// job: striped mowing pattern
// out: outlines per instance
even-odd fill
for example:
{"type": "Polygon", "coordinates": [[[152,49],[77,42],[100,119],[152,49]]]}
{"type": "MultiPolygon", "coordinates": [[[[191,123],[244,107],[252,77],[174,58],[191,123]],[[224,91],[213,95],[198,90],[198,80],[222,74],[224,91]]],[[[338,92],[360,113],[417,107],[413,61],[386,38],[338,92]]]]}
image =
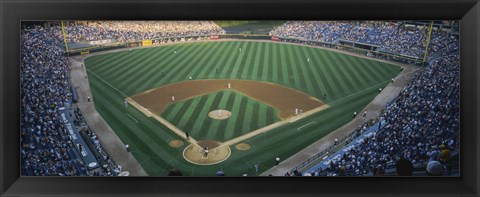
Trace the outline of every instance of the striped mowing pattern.
{"type": "MultiPolygon", "coordinates": [[[[316,48],[269,42],[235,41],[215,42],[186,43],[118,52],[90,57],[84,61],[88,71],[92,94],[97,110],[124,142],[130,144],[132,152],[147,172],[151,175],[167,175],[169,168],[177,167],[186,175],[203,176],[212,176],[221,167],[229,175],[240,175],[245,172],[252,172],[254,162],[261,162],[260,170],[266,170],[274,164],[271,159],[277,156],[286,158],[351,120],[352,111],[358,112],[372,100],[378,92],[378,88],[383,88],[401,71],[398,66],[316,48]],[[123,104],[124,95],[131,96],[162,85],[186,80],[190,75],[195,79],[246,79],[272,82],[305,92],[329,104],[330,108],[296,122],[246,140],[253,147],[248,151],[238,151],[232,146],[232,156],[223,163],[211,166],[193,166],[181,157],[184,146],[175,149],[168,146],[169,140],[183,140],[152,118],[148,118],[132,107],[125,108],[123,104]],[[298,132],[297,128],[313,121],[318,122],[298,132]],[[138,120],[136,124],[129,115],[138,120]],[[327,98],[323,99],[323,93],[327,93],[327,98]],[[118,89],[121,94],[106,83],[118,89]]],[[[182,104],[169,106],[162,116],[183,129],[192,131],[191,135],[200,139],[230,139],[276,121],[273,109],[264,106],[253,100],[229,91],[223,91],[184,101],[182,104]],[[242,111],[223,121],[214,121],[204,117],[217,105],[224,108],[242,111]],[[223,129],[226,132],[215,132],[223,129]]]]}
{"type": "Polygon", "coordinates": [[[209,94],[169,105],[165,111],[161,116],[166,118],[166,120],[177,126],[180,130],[188,131],[191,136],[199,140],[207,140],[226,141],[239,136],[268,125],[280,120],[277,116],[277,110],[233,91],[222,91],[209,94]],[[229,110],[233,114],[228,119],[222,120],[215,120],[209,117],[208,113],[218,109],[229,110]]]}

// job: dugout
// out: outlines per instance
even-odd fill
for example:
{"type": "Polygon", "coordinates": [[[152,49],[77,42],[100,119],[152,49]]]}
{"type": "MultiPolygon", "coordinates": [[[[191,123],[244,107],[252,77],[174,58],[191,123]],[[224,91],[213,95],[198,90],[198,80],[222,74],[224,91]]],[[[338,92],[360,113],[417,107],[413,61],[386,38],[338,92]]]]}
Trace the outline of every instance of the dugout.
{"type": "Polygon", "coordinates": [[[355,48],[363,49],[373,51],[378,50],[376,49],[380,48],[379,46],[367,44],[358,42],[352,41],[341,39],[339,39],[338,42],[339,45],[348,46],[355,48]]]}
{"type": "Polygon", "coordinates": [[[70,85],[72,94],[72,99],[73,103],[77,103],[78,101],[78,95],[76,89],[75,91],[75,87],[71,86],[70,85]]]}
{"type": "Polygon", "coordinates": [[[61,107],[63,108],[59,108],[59,112],[66,129],[73,142],[75,146],[75,152],[70,155],[72,157],[81,159],[85,165],[87,170],[93,170],[100,167],[96,157],[94,156],[93,152],[82,137],[81,136],[77,128],[74,123],[73,117],[71,116],[72,112],[71,109],[65,108],[61,107]]]}

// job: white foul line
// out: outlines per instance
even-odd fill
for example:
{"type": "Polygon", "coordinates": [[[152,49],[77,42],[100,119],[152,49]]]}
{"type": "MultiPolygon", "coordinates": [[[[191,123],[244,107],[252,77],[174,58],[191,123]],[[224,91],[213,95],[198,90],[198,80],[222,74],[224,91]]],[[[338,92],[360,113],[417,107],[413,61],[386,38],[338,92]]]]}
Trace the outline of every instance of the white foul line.
{"type": "Polygon", "coordinates": [[[96,74],[90,70],[88,69],[86,70],[95,76],[99,79],[101,80],[108,85],[123,95],[123,96],[128,97],[127,95],[126,95],[118,89],[109,83],[104,80],[96,74]]]}
{"type": "Polygon", "coordinates": [[[129,114],[127,113],[124,114],[128,116],[136,122],[134,123],[138,123],[138,121],[133,117],[129,114]]]}
{"type": "Polygon", "coordinates": [[[298,128],[296,129],[299,131],[303,128],[308,126],[312,124],[316,124],[318,122],[311,122],[298,128]]]}

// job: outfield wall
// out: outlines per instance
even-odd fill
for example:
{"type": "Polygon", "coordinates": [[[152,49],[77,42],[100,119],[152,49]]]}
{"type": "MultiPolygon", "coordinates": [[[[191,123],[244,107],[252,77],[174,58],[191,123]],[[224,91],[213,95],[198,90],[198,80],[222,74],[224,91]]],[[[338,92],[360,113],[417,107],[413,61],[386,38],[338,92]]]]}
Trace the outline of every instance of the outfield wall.
{"type": "Polygon", "coordinates": [[[113,43],[106,45],[100,45],[83,48],[71,49],[69,53],[70,56],[82,55],[90,53],[122,48],[130,48],[155,45],[176,42],[183,42],[205,40],[232,39],[259,40],[267,40],[272,41],[296,43],[308,45],[318,46],[340,50],[377,58],[412,65],[422,65],[424,64],[422,59],[408,56],[381,51],[379,46],[369,45],[367,44],[341,40],[333,42],[327,42],[308,40],[296,38],[271,36],[267,35],[245,34],[229,34],[225,35],[200,35],[176,37],[159,38],[126,43],[113,43]]]}

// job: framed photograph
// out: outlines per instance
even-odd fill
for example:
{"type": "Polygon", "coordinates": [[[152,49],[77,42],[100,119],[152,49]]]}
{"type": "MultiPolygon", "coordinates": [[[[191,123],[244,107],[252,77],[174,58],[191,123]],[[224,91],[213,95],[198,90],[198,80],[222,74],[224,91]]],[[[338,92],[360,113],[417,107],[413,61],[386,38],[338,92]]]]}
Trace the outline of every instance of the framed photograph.
{"type": "Polygon", "coordinates": [[[478,144],[478,93],[479,1],[398,2],[290,2],[230,2],[226,1],[174,2],[153,1],[149,2],[116,1],[82,2],[21,2],[2,2],[2,47],[1,148],[1,194],[7,196],[62,195],[181,195],[309,195],[358,196],[387,195],[391,196],[444,195],[478,196],[478,182],[478,144]]]}

